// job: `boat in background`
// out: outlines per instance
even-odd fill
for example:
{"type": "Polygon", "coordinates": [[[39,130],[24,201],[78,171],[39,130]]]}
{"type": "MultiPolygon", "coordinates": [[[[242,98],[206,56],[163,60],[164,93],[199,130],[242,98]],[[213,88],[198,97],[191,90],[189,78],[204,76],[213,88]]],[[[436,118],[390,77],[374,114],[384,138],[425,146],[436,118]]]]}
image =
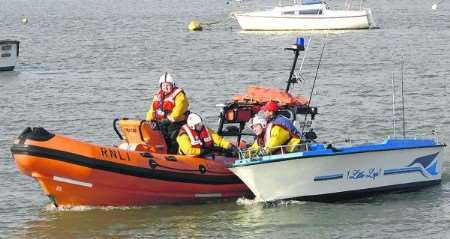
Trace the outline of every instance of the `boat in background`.
{"type": "Polygon", "coordinates": [[[0,40],[0,71],[10,71],[14,70],[19,54],[19,41],[11,40],[0,40]]]}
{"type": "MultiPolygon", "coordinates": [[[[229,169],[235,174],[251,189],[257,200],[269,202],[278,200],[291,199],[322,201],[334,201],[342,199],[351,199],[387,191],[411,190],[440,183],[443,169],[443,151],[446,145],[440,142],[437,137],[424,139],[390,138],[381,143],[371,143],[348,145],[339,147],[332,144],[318,143],[313,129],[309,127],[309,133],[302,127],[302,144],[297,145],[297,151],[286,153],[287,145],[281,146],[273,150],[241,150],[239,159],[229,169]],[[271,154],[266,152],[276,152],[271,154]]],[[[304,49],[303,40],[297,40],[297,46],[292,48],[295,52],[294,62],[286,91],[288,93],[292,75],[298,58],[299,51],[304,49]]],[[[316,114],[311,114],[311,122],[316,114]]],[[[296,116],[291,117],[295,123],[296,116]]],[[[307,116],[300,119],[307,120],[307,116]]]]}
{"type": "Polygon", "coordinates": [[[280,7],[276,7],[271,10],[250,12],[246,13],[235,13],[234,15],[242,29],[248,31],[278,31],[301,30],[337,30],[360,29],[368,29],[373,23],[371,10],[368,8],[357,10],[333,10],[329,9],[326,3],[319,0],[303,0],[301,4],[297,4],[289,6],[280,7]]]}

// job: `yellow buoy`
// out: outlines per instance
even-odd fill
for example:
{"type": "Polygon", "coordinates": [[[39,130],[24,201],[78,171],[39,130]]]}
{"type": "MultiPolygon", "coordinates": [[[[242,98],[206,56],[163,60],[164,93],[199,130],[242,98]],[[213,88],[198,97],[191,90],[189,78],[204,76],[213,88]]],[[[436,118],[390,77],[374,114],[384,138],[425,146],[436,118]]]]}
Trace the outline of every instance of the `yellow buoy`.
{"type": "Polygon", "coordinates": [[[188,26],[188,30],[191,31],[202,31],[202,29],[203,29],[201,24],[200,22],[196,20],[192,20],[189,24],[188,26]]]}
{"type": "Polygon", "coordinates": [[[24,16],[21,20],[22,24],[24,24],[24,25],[28,23],[28,19],[25,17],[24,16]]]}

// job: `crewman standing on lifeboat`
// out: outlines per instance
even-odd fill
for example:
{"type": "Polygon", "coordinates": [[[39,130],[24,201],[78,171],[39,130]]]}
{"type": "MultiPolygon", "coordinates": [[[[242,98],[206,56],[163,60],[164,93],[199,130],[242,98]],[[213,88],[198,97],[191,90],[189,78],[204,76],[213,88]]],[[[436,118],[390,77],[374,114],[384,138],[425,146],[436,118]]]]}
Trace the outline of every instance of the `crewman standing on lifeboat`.
{"type": "Polygon", "coordinates": [[[178,154],[183,155],[189,155],[193,156],[198,155],[204,155],[209,154],[213,152],[214,147],[221,148],[227,150],[233,156],[237,156],[238,149],[230,142],[224,138],[220,136],[213,130],[205,126],[200,116],[194,113],[190,113],[187,119],[187,123],[181,127],[180,131],[176,140],[179,146],[178,154]]]}
{"type": "Polygon", "coordinates": [[[252,128],[257,136],[255,143],[258,144],[253,144],[251,148],[255,149],[260,148],[264,148],[265,152],[269,153],[273,153],[281,149],[280,146],[286,146],[284,153],[285,152],[292,152],[296,150],[297,146],[301,141],[301,134],[298,130],[293,124],[291,120],[280,114],[276,114],[279,108],[276,102],[271,101],[262,106],[261,111],[264,116],[262,117],[257,115],[253,120],[260,123],[264,129],[263,133],[258,134],[254,128],[259,126],[254,126],[254,123],[252,123],[252,128]]]}
{"type": "Polygon", "coordinates": [[[186,123],[186,119],[189,106],[187,98],[183,89],[176,87],[174,79],[170,74],[166,72],[160,77],[159,82],[160,89],[158,91],[154,96],[151,104],[149,110],[146,115],[146,120],[150,121],[152,120],[160,122],[161,130],[168,142],[169,152],[171,149],[172,142],[175,142],[178,132],[182,125],[186,123]]]}

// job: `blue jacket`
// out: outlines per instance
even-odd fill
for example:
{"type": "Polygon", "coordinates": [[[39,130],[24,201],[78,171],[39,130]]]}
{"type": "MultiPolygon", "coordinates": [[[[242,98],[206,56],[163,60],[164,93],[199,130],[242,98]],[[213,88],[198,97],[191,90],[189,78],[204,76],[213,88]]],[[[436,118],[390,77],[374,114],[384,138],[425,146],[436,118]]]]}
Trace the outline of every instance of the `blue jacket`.
{"type": "Polygon", "coordinates": [[[299,130],[294,126],[293,122],[289,120],[289,119],[282,115],[277,115],[275,119],[271,122],[274,124],[279,125],[287,129],[290,133],[299,137],[301,136],[301,134],[299,130]]]}

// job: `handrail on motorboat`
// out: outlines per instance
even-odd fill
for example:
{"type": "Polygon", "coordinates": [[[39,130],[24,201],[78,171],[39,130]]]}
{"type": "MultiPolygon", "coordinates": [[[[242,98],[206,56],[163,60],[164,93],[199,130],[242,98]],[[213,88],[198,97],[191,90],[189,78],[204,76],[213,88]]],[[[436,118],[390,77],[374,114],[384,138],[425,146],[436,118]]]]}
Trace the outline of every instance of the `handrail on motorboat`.
{"type": "MultiPolygon", "coordinates": [[[[355,147],[360,146],[373,145],[374,140],[364,139],[355,140],[351,139],[345,139],[340,141],[326,142],[317,142],[309,140],[309,141],[304,143],[293,145],[283,145],[274,147],[253,149],[251,148],[244,149],[240,149],[239,154],[239,160],[250,161],[260,161],[265,156],[278,155],[282,157],[287,154],[312,151],[319,149],[330,149],[334,152],[338,152],[341,151],[335,147],[355,147]],[[294,150],[286,150],[295,146],[294,150]]],[[[393,141],[402,140],[406,141],[411,140],[428,140],[431,138],[424,135],[420,135],[413,137],[387,137],[384,142],[385,143],[389,140],[393,141]]],[[[441,142],[439,139],[437,131],[433,129],[432,134],[434,137],[434,141],[436,145],[446,146],[446,144],[441,142]]]]}
{"type": "Polygon", "coordinates": [[[276,155],[283,155],[298,152],[305,152],[309,151],[311,143],[300,143],[302,144],[290,145],[284,145],[266,148],[252,149],[243,149],[239,150],[239,159],[242,160],[258,161],[262,159],[263,156],[276,155]],[[290,152],[286,149],[290,147],[295,147],[295,149],[290,152]]]}

